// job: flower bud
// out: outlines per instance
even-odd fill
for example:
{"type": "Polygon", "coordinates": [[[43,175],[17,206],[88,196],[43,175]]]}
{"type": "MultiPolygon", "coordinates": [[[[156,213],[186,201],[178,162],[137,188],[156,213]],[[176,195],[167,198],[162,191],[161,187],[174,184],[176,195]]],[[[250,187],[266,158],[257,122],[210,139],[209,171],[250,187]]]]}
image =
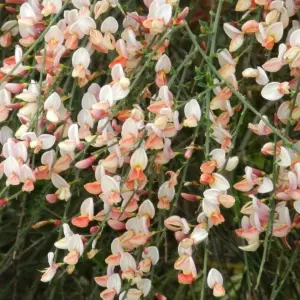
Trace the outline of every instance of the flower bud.
{"type": "Polygon", "coordinates": [[[196,201],[198,198],[198,196],[194,194],[182,193],[181,194],[182,198],[188,201],[196,201]]]}
{"type": "Polygon", "coordinates": [[[190,146],[186,148],[186,152],[185,152],[184,156],[186,159],[190,159],[191,158],[194,151],[194,147],[192,146],[190,146]]]}
{"type": "Polygon", "coordinates": [[[97,249],[93,249],[91,250],[87,253],[88,260],[89,259],[91,259],[101,250],[97,249]]]}
{"type": "Polygon", "coordinates": [[[67,268],[67,272],[70,276],[74,271],[75,269],[75,265],[69,265],[67,268]]]}
{"type": "Polygon", "coordinates": [[[37,229],[49,224],[50,224],[54,221],[52,220],[43,220],[45,221],[41,221],[37,223],[32,225],[33,230],[34,229],[37,229]]]}
{"type": "Polygon", "coordinates": [[[211,184],[214,180],[213,176],[210,174],[202,174],[200,177],[200,183],[206,185],[211,184]]]}
{"type": "Polygon", "coordinates": [[[0,208],[4,207],[8,202],[8,198],[4,198],[0,199],[0,208]]]}
{"type": "Polygon", "coordinates": [[[85,169],[89,167],[93,164],[97,157],[93,155],[89,157],[76,163],[75,166],[76,168],[81,169],[85,169]]]}
{"type": "Polygon", "coordinates": [[[97,233],[100,227],[101,226],[92,226],[90,229],[90,233],[93,234],[97,233]]]}

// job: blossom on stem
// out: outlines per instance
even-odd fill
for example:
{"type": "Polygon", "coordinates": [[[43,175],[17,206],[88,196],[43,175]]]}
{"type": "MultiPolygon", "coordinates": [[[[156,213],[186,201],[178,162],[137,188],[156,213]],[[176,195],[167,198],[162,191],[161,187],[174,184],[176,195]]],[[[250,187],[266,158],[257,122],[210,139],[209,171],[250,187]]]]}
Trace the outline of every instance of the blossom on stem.
{"type": "Polygon", "coordinates": [[[282,22],[277,22],[268,26],[267,24],[261,23],[259,25],[259,30],[256,34],[256,38],[259,43],[268,50],[272,50],[274,46],[274,44],[279,42],[282,39],[284,27],[282,22]],[[267,25],[266,27],[265,29],[265,25],[267,25]]]}
{"type": "Polygon", "coordinates": [[[77,78],[85,84],[88,80],[86,78],[89,73],[88,68],[91,60],[90,55],[86,49],[84,48],[78,48],[73,54],[72,59],[72,63],[73,67],[72,76],[73,78],[77,78]]]}
{"type": "Polygon", "coordinates": [[[70,186],[60,175],[53,173],[52,172],[51,179],[51,180],[54,186],[58,189],[55,194],[59,200],[63,200],[67,201],[71,196],[70,190],[70,186]]]}
{"type": "Polygon", "coordinates": [[[142,148],[140,148],[136,150],[135,151],[132,155],[130,161],[130,166],[131,168],[129,176],[129,180],[133,180],[144,181],[146,178],[143,171],[146,169],[148,162],[148,158],[146,153],[144,149],[142,148]]]}
{"type": "Polygon", "coordinates": [[[49,267],[42,271],[43,273],[42,278],[41,276],[41,281],[43,282],[47,282],[51,281],[54,276],[55,276],[58,266],[58,265],[53,262],[54,258],[54,254],[53,252],[49,252],[48,255],[48,261],[49,267]]]}
{"type": "Polygon", "coordinates": [[[209,287],[209,288],[213,289],[213,295],[216,297],[221,297],[225,295],[225,290],[223,286],[223,278],[220,272],[217,270],[213,268],[209,271],[207,278],[207,283],[209,287]]]}
{"type": "Polygon", "coordinates": [[[84,246],[81,238],[80,235],[76,234],[73,234],[68,240],[68,249],[69,253],[64,257],[64,262],[69,265],[76,265],[80,257],[83,253],[84,249],[84,246]]]}
{"type": "Polygon", "coordinates": [[[171,20],[172,14],[172,6],[169,4],[161,4],[161,1],[155,0],[153,0],[150,5],[149,8],[149,12],[146,20],[144,21],[143,22],[143,26],[148,29],[149,29],[151,34],[154,35],[161,33],[171,20]]]}
{"type": "Polygon", "coordinates": [[[261,92],[262,97],[266,99],[266,100],[275,101],[281,99],[285,94],[289,94],[290,90],[289,92],[290,87],[288,82],[281,82],[283,83],[275,82],[271,82],[264,86],[261,92]]]}
{"type": "Polygon", "coordinates": [[[84,228],[88,226],[89,222],[93,220],[94,216],[94,205],[93,198],[86,198],[82,203],[80,209],[80,216],[76,217],[72,219],[72,224],[77,227],[84,228]]]}
{"type": "Polygon", "coordinates": [[[189,127],[196,127],[201,118],[201,114],[202,114],[200,106],[197,100],[193,99],[192,99],[185,105],[184,110],[185,115],[186,119],[184,121],[183,125],[189,127]]]}
{"type": "Polygon", "coordinates": [[[156,85],[160,88],[163,86],[167,85],[168,81],[166,74],[167,74],[170,72],[172,64],[169,58],[166,54],[163,54],[159,59],[156,64],[155,66],[156,78],[156,85]]]}

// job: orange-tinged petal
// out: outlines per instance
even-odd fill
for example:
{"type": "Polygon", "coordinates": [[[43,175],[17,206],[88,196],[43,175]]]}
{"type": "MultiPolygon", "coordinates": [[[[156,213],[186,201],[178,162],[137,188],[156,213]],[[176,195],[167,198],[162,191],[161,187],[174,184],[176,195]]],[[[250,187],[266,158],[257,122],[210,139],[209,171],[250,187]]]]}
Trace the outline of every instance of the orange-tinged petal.
{"type": "Polygon", "coordinates": [[[83,228],[87,227],[89,223],[89,219],[88,216],[79,216],[72,219],[72,224],[77,227],[82,228],[83,228]]]}

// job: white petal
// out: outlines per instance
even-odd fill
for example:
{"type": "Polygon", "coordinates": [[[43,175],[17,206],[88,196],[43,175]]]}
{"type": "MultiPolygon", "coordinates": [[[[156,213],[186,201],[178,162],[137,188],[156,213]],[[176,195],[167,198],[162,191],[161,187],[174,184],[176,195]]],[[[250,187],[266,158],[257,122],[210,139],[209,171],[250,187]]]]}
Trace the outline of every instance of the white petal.
{"type": "Polygon", "coordinates": [[[58,241],[54,243],[54,246],[59,249],[66,250],[68,249],[68,238],[65,237],[63,238],[58,241]]]}
{"type": "Polygon", "coordinates": [[[130,162],[131,169],[132,168],[136,168],[134,167],[138,166],[144,170],[147,166],[148,162],[148,158],[146,153],[144,149],[140,148],[136,150],[135,151],[131,157],[130,162]]]}
{"type": "Polygon", "coordinates": [[[159,260],[159,252],[157,247],[155,246],[151,246],[146,248],[145,248],[142,254],[143,259],[144,258],[148,258],[148,256],[151,260],[153,265],[157,264],[157,263],[159,260]]]}
{"type": "Polygon", "coordinates": [[[115,273],[115,274],[110,275],[107,281],[107,288],[110,289],[115,289],[118,295],[120,293],[121,287],[121,280],[119,274],[115,273]]]}
{"type": "Polygon", "coordinates": [[[230,188],[230,184],[229,183],[225,177],[217,173],[213,173],[214,180],[210,185],[211,188],[215,188],[220,190],[223,191],[228,190],[230,188]]]}
{"type": "Polygon", "coordinates": [[[105,85],[101,88],[99,96],[100,102],[108,102],[110,105],[110,107],[113,103],[113,96],[112,89],[110,85],[105,85]]]}
{"type": "Polygon", "coordinates": [[[102,22],[101,28],[101,32],[105,33],[108,32],[112,33],[114,34],[118,29],[118,24],[117,20],[113,17],[109,16],[102,22]]]}
{"type": "Polygon", "coordinates": [[[69,238],[68,243],[68,249],[69,251],[76,250],[78,251],[80,255],[82,255],[84,250],[84,248],[83,243],[79,234],[75,234],[69,238]]]}
{"type": "Polygon", "coordinates": [[[120,84],[120,83],[116,82],[118,83],[113,84],[112,89],[112,97],[114,101],[117,101],[125,98],[129,94],[130,90],[129,88],[123,89],[120,84]]]}
{"type": "MultiPolygon", "coordinates": [[[[81,103],[81,105],[83,109],[88,109],[86,110],[92,109],[93,104],[96,104],[97,102],[97,101],[94,95],[90,92],[86,92],[83,96],[81,103]]],[[[99,93],[100,91],[100,89],[97,93],[97,98],[99,93]]]]}
{"type": "Polygon", "coordinates": [[[61,104],[61,99],[59,95],[55,92],[54,92],[47,98],[44,104],[44,109],[51,109],[58,110],[60,108],[61,104]]]}
{"type": "Polygon", "coordinates": [[[257,193],[267,193],[272,191],[273,189],[273,185],[272,181],[268,177],[264,177],[263,180],[262,184],[259,187],[257,191],[259,192],[257,193]]]}
{"type": "Polygon", "coordinates": [[[94,206],[93,197],[92,199],[91,197],[84,200],[81,205],[80,211],[81,215],[86,215],[86,213],[89,217],[89,220],[92,221],[94,216],[94,206]]]}
{"type": "Polygon", "coordinates": [[[13,156],[9,156],[4,162],[4,172],[7,177],[13,174],[19,175],[20,174],[20,170],[19,165],[17,161],[13,156]]]}
{"type": "Polygon", "coordinates": [[[208,286],[212,289],[216,283],[217,284],[223,285],[223,278],[220,272],[217,270],[213,268],[209,271],[207,278],[207,282],[208,286]]]}
{"type": "Polygon", "coordinates": [[[299,215],[300,213],[300,200],[297,200],[296,202],[295,200],[293,204],[294,208],[299,215]]]}
{"type": "Polygon", "coordinates": [[[280,147],[280,152],[277,164],[282,167],[286,167],[290,166],[292,161],[291,162],[291,158],[288,150],[284,147],[280,147]]]}
{"type": "Polygon", "coordinates": [[[42,141],[42,145],[41,147],[43,150],[51,148],[54,144],[56,140],[56,137],[53,135],[47,134],[43,134],[38,137],[39,142],[40,141],[42,141]]]}
{"type": "Polygon", "coordinates": [[[59,189],[60,188],[64,187],[68,187],[69,185],[61,176],[55,173],[52,173],[51,178],[51,180],[54,186],[59,189]]]}
{"type": "Polygon", "coordinates": [[[274,101],[281,99],[284,96],[278,90],[280,83],[278,82],[272,82],[264,86],[261,92],[262,97],[267,100],[274,101]]]}
{"type": "Polygon", "coordinates": [[[198,244],[207,238],[208,234],[208,232],[204,229],[197,227],[192,231],[190,238],[193,239],[195,245],[198,244]]]}
{"type": "Polygon", "coordinates": [[[253,252],[257,250],[260,244],[260,242],[259,241],[255,241],[255,242],[248,244],[250,245],[244,246],[239,246],[239,250],[240,249],[244,251],[246,251],[253,252]]]}
{"type": "Polygon", "coordinates": [[[21,182],[25,182],[25,180],[29,179],[35,181],[35,177],[33,172],[31,168],[27,165],[25,164],[21,166],[20,171],[20,180],[21,182]]]}
{"type": "Polygon", "coordinates": [[[138,289],[142,291],[143,292],[143,296],[146,297],[149,293],[151,289],[151,280],[146,278],[147,279],[141,279],[141,280],[137,282],[137,285],[138,289]]]}
{"type": "Polygon", "coordinates": [[[143,201],[139,208],[138,213],[138,215],[142,216],[147,215],[151,218],[154,218],[155,214],[155,209],[153,203],[148,199],[144,201],[143,201]]]}
{"type": "Polygon", "coordinates": [[[226,171],[231,171],[236,168],[237,164],[238,166],[239,158],[237,156],[233,157],[229,158],[229,159],[226,166],[226,171]]]}
{"type": "Polygon", "coordinates": [[[290,38],[290,43],[291,47],[299,47],[300,45],[300,29],[295,30],[291,35],[290,38]]]}
{"type": "Polygon", "coordinates": [[[87,69],[90,63],[90,55],[86,49],[84,48],[80,48],[74,52],[74,53],[72,57],[72,64],[74,68],[77,65],[81,65],[86,69],[87,69]]]}
{"type": "Polygon", "coordinates": [[[228,37],[232,39],[238,34],[242,33],[241,31],[228,23],[224,23],[223,28],[228,37]]]}
{"type": "Polygon", "coordinates": [[[48,32],[46,33],[45,38],[44,38],[47,43],[51,41],[53,39],[57,40],[59,44],[62,44],[64,40],[63,32],[55,25],[56,26],[51,26],[48,32]]]}
{"type": "Polygon", "coordinates": [[[49,150],[51,151],[48,151],[44,153],[43,154],[41,158],[41,163],[44,165],[48,165],[50,169],[51,168],[54,162],[55,156],[55,151],[53,150],[49,150]]]}
{"type": "Polygon", "coordinates": [[[137,137],[138,133],[138,130],[136,122],[131,118],[128,118],[124,123],[122,127],[121,137],[125,137],[129,135],[134,135],[132,136],[137,137]]]}
{"type": "Polygon", "coordinates": [[[164,24],[166,25],[170,22],[172,15],[172,6],[169,4],[165,4],[160,6],[158,11],[157,16],[158,19],[162,19],[164,20],[164,24]]]}
{"type": "Polygon", "coordinates": [[[115,179],[107,175],[103,175],[101,179],[101,185],[103,193],[107,195],[108,194],[112,191],[118,192],[119,190],[119,186],[115,180],[115,179]]]}
{"type": "Polygon", "coordinates": [[[77,145],[80,142],[78,128],[78,124],[75,123],[71,125],[68,130],[68,136],[70,140],[72,140],[76,141],[77,145]]]}
{"type": "Polygon", "coordinates": [[[169,58],[166,54],[163,54],[159,59],[156,64],[155,67],[155,72],[164,71],[165,73],[169,73],[171,69],[171,62],[169,58]]]}
{"type": "Polygon", "coordinates": [[[86,123],[91,129],[94,125],[94,121],[93,117],[92,117],[90,112],[86,109],[82,109],[78,114],[77,119],[77,123],[78,121],[79,126],[84,126],[86,123]]]}
{"type": "Polygon", "coordinates": [[[257,67],[259,74],[257,78],[256,77],[256,82],[260,85],[266,85],[269,81],[268,77],[266,73],[261,67],[257,67]]]}
{"type": "Polygon", "coordinates": [[[278,22],[271,25],[267,28],[266,33],[267,37],[270,36],[271,36],[275,39],[275,43],[276,42],[280,41],[283,35],[283,26],[282,22],[278,22]]]}
{"type": "Polygon", "coordinates": [[[193,116],[199,121],[200,121],[201,117],[201,109],[199,103],[194,99],[192,99],[185,105],[184,110],[184,111],[186,118],[193,116]]]}
{"type": "Polygon", "coordinates": [[[122,66],[121,64],[117,64],[115,65],[114,65],[111,71],[111,74],[113,81],[118,81],[123,78],[125,77],[124,71],[122,66]]]}
{"type": "Polygon", "coordinates": [[[85,34],[86,35],[88,35],[91,29],[96,29],[96,24],[93,18],[92,18],[88,16],[84,16],[86,17],[81,17],[79,23],[78,21],[78,26],[81,32],[85,34]]]}
{"type": "Polygon", "coordinates": [[[222,149],[215,149],[210,152],[211,159],[210,157],[211,160],[215,160],[217,163],[217,168],[221,168],[223,167],[226,160],[225,159],[225,151],[222,149]]]}

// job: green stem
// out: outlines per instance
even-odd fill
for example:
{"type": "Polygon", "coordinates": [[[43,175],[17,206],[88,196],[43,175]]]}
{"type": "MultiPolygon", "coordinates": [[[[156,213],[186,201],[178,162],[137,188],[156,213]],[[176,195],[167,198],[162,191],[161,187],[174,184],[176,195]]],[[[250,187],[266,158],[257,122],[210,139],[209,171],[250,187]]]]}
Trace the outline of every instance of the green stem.
{"type": "MultiPolygon", "coordinates": [[[[270,200],[270,206],[271,206],[268,223],[267,226],[267,230],[265,235],[264,244],[264,249],[261,263],[258,275],[256,284],[255,289],[257,289],[260,283],[262,274],[266,260],[268,250],[269,242],[273,226],[274,221],[275,207],[275,200],[274,195],[273,195],[270,200]]],[[[276,163],[276,144],[277,140],[275,136],[274,143],[274,148],[273,169],[273,187],[275,191],[276,186],[278,170],[278,167],[276,163]]]]}
{"type": "Polygon", "coordinates": [[[273,297],[276,290],[278,279],[280,275],[280,270],[283,259],[284,253],[282,250],[281,252],[278,264],[277,265],[276,274],[275,278],[273,282],[273,286],[271,294],[271,298],[273,297]]]}
{"type": "Polygon", "coordinates": [[[175,73],[173,74],[168,83],[169,88],[173,85],[175,80],[180,72],[187,64],[191,62],[191,61],[195,55],[197,51],[192,47],[190,51],[190,52],[181,63],[176,69],[175,73]]]}
{"type": "Polygon", "coordinates": [[[278,288],[277,288],[273,294],[272,296],[271,294],[270,300],[274,300],[277,299],[277,296],[284,284],[287,278],[291,271],[294,264],[296,263],[298,254],[299,252],[299,247],[297,247],[294,251],[291,257],[285,273],[282,280],[281,281],[278,288]]]}

